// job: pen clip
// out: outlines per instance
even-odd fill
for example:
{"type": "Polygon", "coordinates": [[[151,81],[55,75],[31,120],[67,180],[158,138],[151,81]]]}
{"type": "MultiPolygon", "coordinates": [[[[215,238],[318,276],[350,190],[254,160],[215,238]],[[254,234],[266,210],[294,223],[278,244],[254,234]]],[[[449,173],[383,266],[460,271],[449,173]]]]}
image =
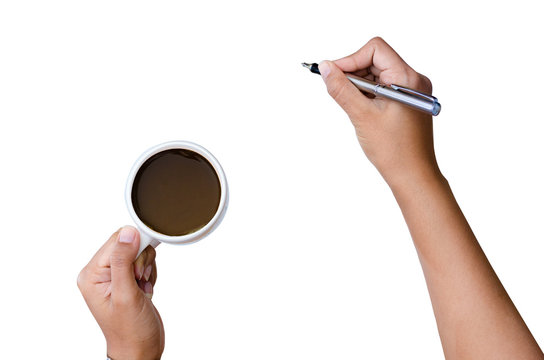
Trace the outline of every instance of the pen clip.
{"type": "Polygon", "coordinates": [[[407,88],[393,84],[391,84],[390,87],[395,90],[398,91],[404,92],[413,95],[415,95],[433,102],[433,103],[437,103],[438,99],[435,97],[431,95],[425,94],[412,89],[407,88]]]}

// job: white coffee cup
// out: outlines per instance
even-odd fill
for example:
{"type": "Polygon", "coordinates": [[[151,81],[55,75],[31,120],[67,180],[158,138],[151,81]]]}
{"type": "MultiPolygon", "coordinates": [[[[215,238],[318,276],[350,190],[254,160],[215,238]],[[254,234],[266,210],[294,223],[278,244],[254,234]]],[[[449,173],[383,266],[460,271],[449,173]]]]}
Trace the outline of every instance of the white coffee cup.
{"type": "Polygon", "coordinates": [[[154,146],[143,153],[135,162],[131,170],[126,184],[125,197],[128,210],[132,218],[140,232],[140,246],[138,255],[149,245],[156,247],[162,242],[172,244],[188,244],[193,243],[205,237],[213,231],[219,225],[223,218],[227,208],[228,202],[228,187],[226,177],[221,166],[215,157],[207,150],[201,146],[188,141],[171,141],[154,146]],[[218,177],[221,191],[219,204],[215,214],[212,218],[206,225],[194,232],[179,236],[171,236],[160,233],[150,228],[145,224],[141,220],[136,213],[132,201],[132,191],[134,180],[141,166],[151,157],[156,154],[171,149],[186,149],[197,153],[204,157],[213,167],[218,177]]]}

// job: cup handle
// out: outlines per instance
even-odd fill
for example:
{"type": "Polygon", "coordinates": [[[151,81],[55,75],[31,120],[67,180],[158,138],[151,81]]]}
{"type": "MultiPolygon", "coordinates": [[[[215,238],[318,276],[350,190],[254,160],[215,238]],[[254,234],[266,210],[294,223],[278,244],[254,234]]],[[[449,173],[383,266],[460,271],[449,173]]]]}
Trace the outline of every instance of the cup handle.
{"type": "Polygon", "coordinates": [[[156,248],[160,243],[158,240],[154,239],[150,236],[142,231],[139,231],[140,235],[140,245],[137,257],[141,254],[146,247],[150,245],[154,248],[156,248]]]}

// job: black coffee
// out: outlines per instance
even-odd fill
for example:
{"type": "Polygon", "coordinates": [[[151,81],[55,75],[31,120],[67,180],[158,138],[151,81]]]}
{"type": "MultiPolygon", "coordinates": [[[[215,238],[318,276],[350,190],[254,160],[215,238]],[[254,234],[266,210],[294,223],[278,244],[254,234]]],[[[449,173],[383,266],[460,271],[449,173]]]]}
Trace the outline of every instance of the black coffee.
{"type": "Polygon", "coordinates": [[[221,192],[219,179],[213,167],[204,157],[192,151],[183,149],[171,149],[155,154],[141,166],[134,180],[131,197],[134,209],[139,218],[150,228],[165,235],[176,236],[188,234],[196,231],[206,225],[213,217],[218,209],[221,192]]]}

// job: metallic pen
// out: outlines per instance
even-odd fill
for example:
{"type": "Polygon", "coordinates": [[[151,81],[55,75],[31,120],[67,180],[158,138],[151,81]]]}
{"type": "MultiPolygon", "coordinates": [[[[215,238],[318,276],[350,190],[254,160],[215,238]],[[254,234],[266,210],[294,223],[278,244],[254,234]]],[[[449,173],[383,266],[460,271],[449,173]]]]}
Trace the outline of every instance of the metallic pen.
{"type": "MultiPolygon", "coordinates": [[[[424,112],[437,116],[440,112],[441,106],[436,97],[419,92],[415,90],[392,84],[388,86],[370,81],[352,74],[346,73],[346,77],[360,90],[367,93],[374,94],[375,96],[390,99],[424,112]]],[[[309,69],[313,73],[320,74],[320,72],[317,64],[302,63],[302,66],[309,69]]]]}

